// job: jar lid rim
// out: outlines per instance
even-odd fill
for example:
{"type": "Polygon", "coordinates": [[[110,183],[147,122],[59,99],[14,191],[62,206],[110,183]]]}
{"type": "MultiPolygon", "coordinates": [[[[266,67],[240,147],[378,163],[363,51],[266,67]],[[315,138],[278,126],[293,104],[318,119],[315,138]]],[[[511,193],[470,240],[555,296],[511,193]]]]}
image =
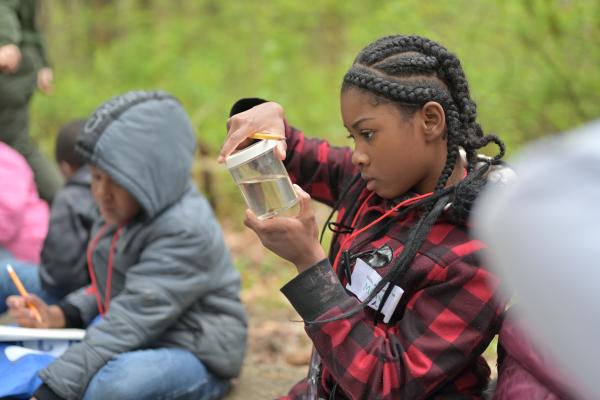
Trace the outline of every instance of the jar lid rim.
{"type": "Polygon", "coordinates": [[[259,140],[259,141],[251,145],[228,156],[225,161],[227,168],[232,168],[236,167],[253,159],[273,149],[277,145],[277,141],[273,140],[259,140]]]}

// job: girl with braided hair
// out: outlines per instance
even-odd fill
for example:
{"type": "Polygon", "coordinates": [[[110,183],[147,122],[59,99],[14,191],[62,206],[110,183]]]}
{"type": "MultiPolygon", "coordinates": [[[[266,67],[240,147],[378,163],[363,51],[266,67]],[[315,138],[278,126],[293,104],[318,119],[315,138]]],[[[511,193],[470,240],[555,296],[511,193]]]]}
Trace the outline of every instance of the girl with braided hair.
{"type": "Polygon", "coordinates": [[[480,254],[486,245],[469,237],[467,221],[471,204],[485,183],[498,173],[505,146],[496,136],[485,135],[476,121],[476,107],[470,96],[467,81],[458,59],[439,44],[419,36],[392,36],[382,38],[363,48],[344,77],[341,92],[341,116],[355,149],[332,147],[324,140],[310,139],[287,123],[281,105],[256,99],[243,99],[234,105],[227,138],[221,150],[220,161],[237,148],[248,146],[252,132],[263,131],[286,136],[278,149],[301,200],[297,217],[260,220],[248,210],[245,224],[256,232],[264,245],[296,266],[300,274],[281,289],[306,323],[306,331],[315,347],[308,377],[293,388],[287,398],[375,399],[480,398],[489,381],[490,369],[481,355],[498,329],[505,302],[496,297],[499,281],[480,264],[480,254]],[[334,233],[328,258],[319,242],[316,221],[310,203],[311,198],[332,206],[338,221],[326,224],[334,233]],[[490,143],[498,145],[498,155],[481,159],[476,151],[490,143]]]}

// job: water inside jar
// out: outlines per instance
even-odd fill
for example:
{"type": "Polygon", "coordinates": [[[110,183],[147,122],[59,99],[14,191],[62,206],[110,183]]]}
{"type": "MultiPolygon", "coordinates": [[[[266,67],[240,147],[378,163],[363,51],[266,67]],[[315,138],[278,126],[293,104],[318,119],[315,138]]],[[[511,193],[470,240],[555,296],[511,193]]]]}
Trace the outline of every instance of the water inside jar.
{"type": "Polygon", "coordinates": [[[291,216],[295,215],[294,208],[298,201],[288,176],[284,174],[279,174],[275,175],[267,175],[240,181],[239,185],[245,199],[250,209],[261,219],[265,219],[283,213],[287,216],[291,216]]]}

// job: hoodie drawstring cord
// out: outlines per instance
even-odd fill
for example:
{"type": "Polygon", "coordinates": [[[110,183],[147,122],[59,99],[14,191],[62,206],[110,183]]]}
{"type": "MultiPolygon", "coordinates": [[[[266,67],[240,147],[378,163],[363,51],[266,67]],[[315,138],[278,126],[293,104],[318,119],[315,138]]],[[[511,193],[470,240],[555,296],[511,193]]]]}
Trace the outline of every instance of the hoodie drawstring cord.
{"type": "Polygon", "coordinates": [[[107,278],[105,288],[105,300],[103,305],[102,303],[99,290],[92,259],[93,252],[97,246],[98,242],[108,227],[108,224],[104,224],[100,229],[98,233],[88,246],[87,253],[87,258],[88,270],[96,299],[99,313],[103,317],[108,312],[111,295],[111,289],[113,266],[113,261],[116,245],[121,231],[124,225],[119,225],[115,233],[112,238],[109,250],[108,265],[107,278]]]}

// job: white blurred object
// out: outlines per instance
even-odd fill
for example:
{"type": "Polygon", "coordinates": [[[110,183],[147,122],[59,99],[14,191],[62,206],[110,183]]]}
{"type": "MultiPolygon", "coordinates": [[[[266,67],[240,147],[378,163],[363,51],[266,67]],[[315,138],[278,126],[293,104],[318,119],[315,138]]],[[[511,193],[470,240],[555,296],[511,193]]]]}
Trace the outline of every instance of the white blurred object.
{"type": "Polygon", "coordinates": [[[600,205],[600,119],[584,127],[554,138],[541,141],[526,148],[513,163],[519,177],[505,186],[494,188],[483,194],[473,213],[475,233],[489,245],[488,265],[493,267],[517,297],[521,311],[532,334],[579,383],[583,393],[594,399],[600,391],[600,344],[600,205]]]}

